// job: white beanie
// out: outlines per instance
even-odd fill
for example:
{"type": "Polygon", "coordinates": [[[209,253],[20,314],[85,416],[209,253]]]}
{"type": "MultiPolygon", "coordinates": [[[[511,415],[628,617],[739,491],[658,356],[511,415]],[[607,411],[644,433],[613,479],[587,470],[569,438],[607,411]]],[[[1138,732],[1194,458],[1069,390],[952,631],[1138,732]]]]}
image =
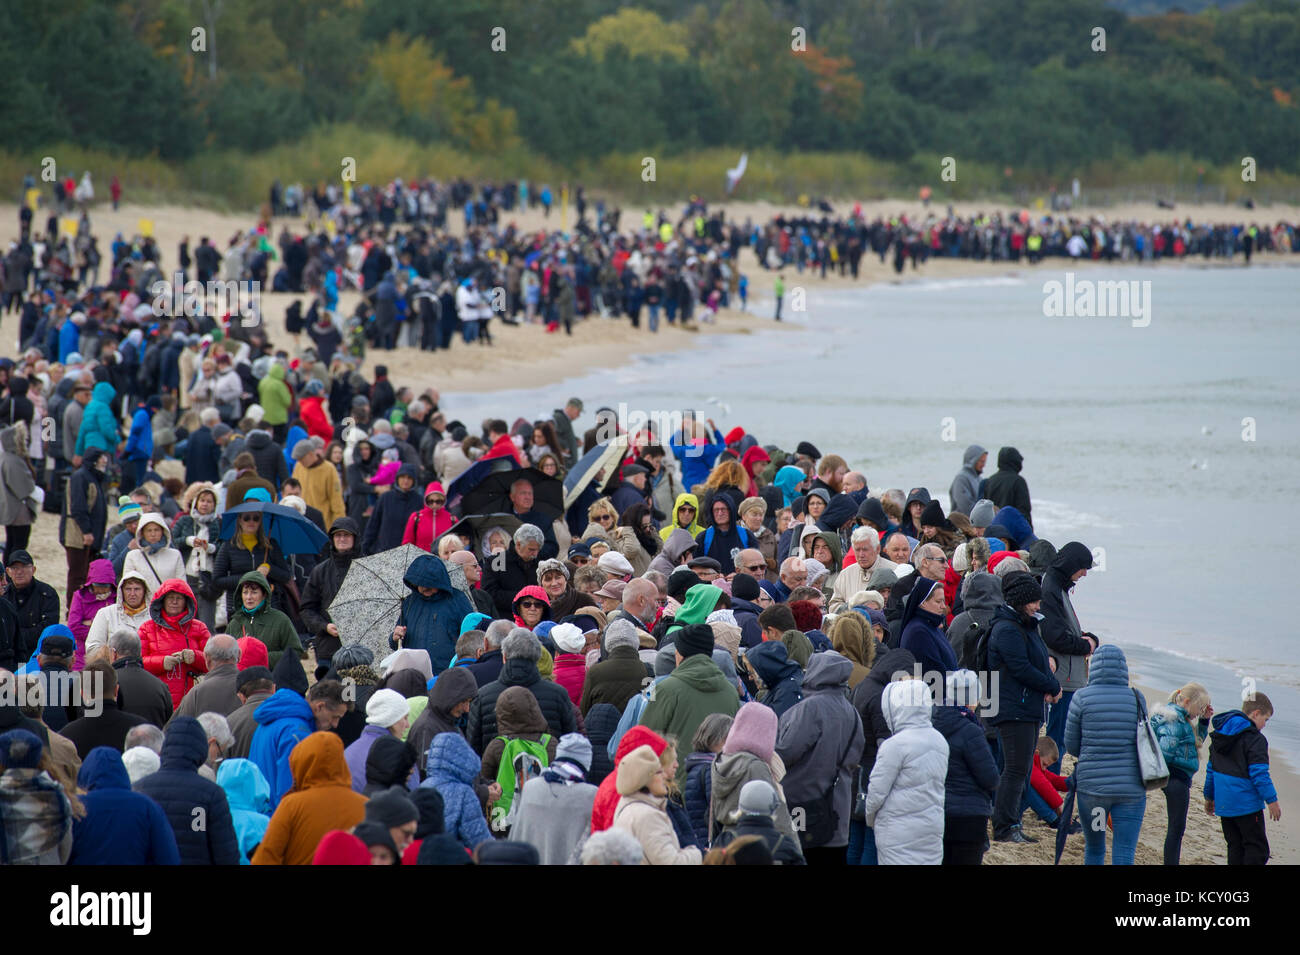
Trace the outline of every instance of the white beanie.
{"type": "Polygon", "coordinates": [[[578,626],[568,623],[561,623],[551,629],[549,635],[561,652],[566,653],[581,653],[586,643],[584,633],[578,626]]]}
{"type": "Polygon", "coordinates": [[[396,691],[389,689],[379,689],[372,695],[366,705],[367,724],[387,728],[392,726],[405,717],[409,717],[410,711],[406,698],[396,691]]]}
{"type": "Polygon", "coordinates": [[[159,770],[160,766],[160,756],[149,748],[142,746],[134,746],[124,751],[122,758],[123,763],[131,783],[133,785],[141,779],[159,770]]]}

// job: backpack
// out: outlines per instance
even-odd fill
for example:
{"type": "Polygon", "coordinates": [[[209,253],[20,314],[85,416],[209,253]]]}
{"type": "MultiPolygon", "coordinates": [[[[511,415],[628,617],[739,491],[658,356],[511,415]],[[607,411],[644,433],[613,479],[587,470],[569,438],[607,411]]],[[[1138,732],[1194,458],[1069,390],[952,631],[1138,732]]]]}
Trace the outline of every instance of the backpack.
{"type": "Polygon", "coordinates": [[[510,739],[503,736],[496,737],[504,742],[505,746],[501,756],[496,780],[502,791],[502,796],[493,804],[492,819],[495,828],[508,828],[514,825],[518,812],[518,805],[515,798],[528,780],[539,777],[549,764],[548,747],[551,736],[544,733],[539,741],[532,741],[520,738],[510,739]]]}

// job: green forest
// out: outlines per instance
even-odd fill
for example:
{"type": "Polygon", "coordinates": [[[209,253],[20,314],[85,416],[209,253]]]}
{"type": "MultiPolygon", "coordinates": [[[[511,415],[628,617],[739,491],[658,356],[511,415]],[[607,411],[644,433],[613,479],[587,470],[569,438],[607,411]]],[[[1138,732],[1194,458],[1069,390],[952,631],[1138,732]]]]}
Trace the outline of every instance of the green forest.
{"type": "MultiPolygon", "coordinates": [[[[1289,179],[1300,171],[1300,0],[1269,0],[1141,16],[1092,0],[644,0],[633,7],[604,0],[223,0],[8,0],[0,6],[0,121],[9,170],[59,144],[152,163],[148,168],[203,169],[206,190],[238,194],[241,187],[210,163],[213,156],[293,155],[372,133],[415,150],[469,158],[502,175],[599,168],[617,157],[657,156],[670,163],[709,151],[732,162],[741,149],[776,158],[842,155],[910,180],[907,169],[932,157],[957,156],[990,178],[1006,169],[1039,182],[1109,165],[1124,169],[1154,154],[1231,170],[1246,156],[1289,179]]],[[[333,154],[285,170],[302,175],[338,167],[333,154]]]]}

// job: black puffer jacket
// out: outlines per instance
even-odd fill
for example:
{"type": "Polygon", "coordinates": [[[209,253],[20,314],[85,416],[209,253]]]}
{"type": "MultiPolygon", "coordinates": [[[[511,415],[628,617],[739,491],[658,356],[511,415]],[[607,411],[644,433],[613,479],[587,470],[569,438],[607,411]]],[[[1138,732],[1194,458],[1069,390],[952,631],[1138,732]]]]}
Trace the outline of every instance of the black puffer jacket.
{"type": "Polygon", "coordinates": [[[365,554],[374,554],[400,546],[409,517],[423,507],[423,494],[418,488],[419,474],[418,469],[410,465],[403,465],[398,471],[396,477],[407,476],[414,482],[409,490],[403,491],[395,484],[377,499],[371,516],[366,520],[362,549],[365,554]]]}
{"type": "Polygon", "coordinates": [[[258,475],[278,489],[284,480],[289,477],[289,469],[284,457],[284,449],[276,443],[268,432],[260,430],[252,430],[245,441],[244,449],[253,456],[258,475]]]}
{"type": "Polygon", "coordinates": [[[358,550],[360,537],[356,522],[346,516],[335,519],[330,528],[331,542],[328,546],[329,556],[321,561],[313,568],[301,595],[300,613],[302,622],[307,631],[316,637],[315,651],[318,659],[329,660],[341,645],[339,638],[330,635],[325,631],[328,624],[333,622],[328,609],[339,589],[358,550]],[[332,536],[335,531],[346,531],[352,533],[356,542],[349,552],[341,554],[334,547],[332,536]]]}
{"type": "Polygon", "coordinates": [[[501,562],[499,557],[486,559],[481,585],[493,599],[496,617],[509,620],[514,618],[513,602],[516,596],[523,588],[537,583],[537,568],[539,560],[524,561],[518,553],[513,542],[505,550],[504,568],[497,570],[495,565],[501,562]]]}
{"type": "Polygon", "coordinates": [[[534,661],[515,659],[506,661],[497,680],[479,689],[470,710],[466,736],[472,747],[481,755],[497,733],[496,702],[502,691],[513,686],[523,686],[533,694],[547,723],[549,733],[556,738],[577,731],[576,712],[567,691],[557,684],[542,678],[534,661]]]}
{"type": "Polygon", "coordinates": [[[613,762],[608,753],[608,743],[616,732],[622,712],[610,704],[602,703],[593,706],[585,715],[585,724],[587,736],[592,745],[592,759],[590,768],[587,774],[587,782],[598,786],[614,769],[613,762]]]}

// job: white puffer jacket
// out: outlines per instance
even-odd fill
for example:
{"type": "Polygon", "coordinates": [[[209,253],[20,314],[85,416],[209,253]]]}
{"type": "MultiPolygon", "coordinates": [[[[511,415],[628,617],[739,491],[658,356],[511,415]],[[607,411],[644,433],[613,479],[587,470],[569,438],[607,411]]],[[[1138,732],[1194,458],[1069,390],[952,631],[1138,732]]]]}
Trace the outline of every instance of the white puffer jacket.
{"type": "Polygon", "coordinates": [[[139,627],[150,618],[149,610],[150,600],[153,590],[145,576],[136,571],[124,570],[118,586],[118,595],[115,602],[99,609],[96,613],[87,636],[86,647],[87,656],[91,654],[100,647],[107,645],[113,633],[122,627],[138,634],[139,627]],[[123,606],[122,595],[122,586],[131,580],[135,580],[144,586],[146,597],[141,611],[134,615],[128,614],[123,606]]]}
{"type": "Polygon", "coordinates": [[[943,857],[945,779],[948,771],[949,747],[945,737],[931,725],[932,696],[927,683],[913,680],[889,683],[882,698],[883,713],[892,735],[880,745],[870,778],[865,809],[867,825],[873,827],[880,865],[940,865],[943,857]]]}

